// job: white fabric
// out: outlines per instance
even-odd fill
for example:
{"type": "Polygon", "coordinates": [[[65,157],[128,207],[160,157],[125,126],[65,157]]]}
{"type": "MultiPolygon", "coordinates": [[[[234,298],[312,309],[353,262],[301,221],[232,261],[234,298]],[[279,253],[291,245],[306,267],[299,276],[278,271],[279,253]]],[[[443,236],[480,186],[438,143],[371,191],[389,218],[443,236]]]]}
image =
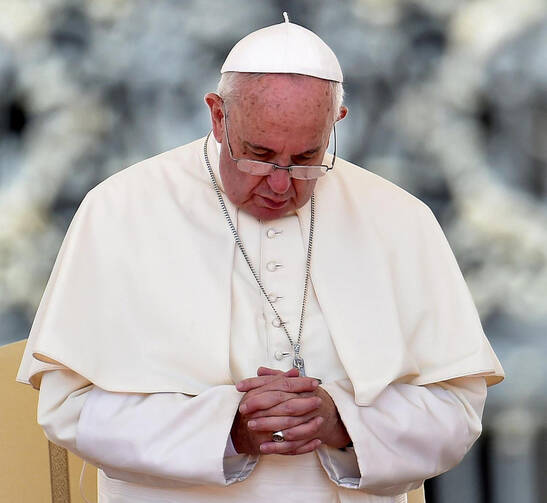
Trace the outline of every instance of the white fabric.
{"type": "MultiPolygon", "coordinates": [[[[353,453],[322,447],[320,453],[294,457],[264,456],[252,472],[256,459],[245,455],[224,458],[228,433],[240,397],[232,383],[255,374],[257,365],[273,363],[276,350],[288,349],[282,333],[271,325],[271,316],[238,256],[204,167],[202,140],[120,172],[91,191],[82,204],[64,242],[36,318],[18,378],[39,387],[43,362],[65,366],[95,385],[79,411],[75,450],[102,467],[100,489],[108,503],[137,493],[142,501],[213,501],[217,498],[265,497],[273,478],[301,488],[313,501],[404,501],[398,494],[456,463],[477,435],[476,412],[462,392],[460,401],[431,383],[468,375],[485,376],[495,382],[504,375],[481,329],[475,309],[447,243],[429,210],[412,196],[377,177],[342,161],[316,185],[317,215],[309,309],[302,346],[308,373],[322,378],[351,434],[358,439],[353,453]],[[413,432],[404,421],[415,417],[419,424],[413,432]],[[387,459],[373,466],[376,449],[387,459]],[[434,448],[424,449],[424,442],[434,442],[434,448]],[[368,490],[387,495],[370,497],[368,490]],[[385,393],[395,393],[392,405],[385,393]],[[324,499],[314,498],[318,487],[324,499]]],[[[239,213],[227,200],[228,210],[249,242],[262,275],[274,259],[284,265],[271,274],[267,287],[287,298],[279,301],[291,327],[297,327],[304,250],[309,228],[309,204],[281,221],[263,225],[239,213]],[[271,224],[287,228],[273,239],[264,236],[271,224]]],[[[58,424],[68,424],[53,417],[66,403],[59,399],[50,406],[41,398],[40,422],[53,439],[58,424]]],[[[208,152],[216,170],[219,156],[212,145],[208,152]]],[[[288,368],[289,360],[280,360],[279,367],[288,368]]]]}
{"type": "MultiPolygon", "coordinates": [[[[236,225],[253,264],[263,282],[268,294],[278,297],[274,303],[293,340],[297,340],[302,301],[308,240],[303,238],[298,217],[294,215],[264,223],[260,223],[243,211],[237,211],[236,225]],[[277,264],[276,270],[269,270],[269,265],[277,264]],[[266,237],[275,233],[275,237],[266,237]]],[[[234,256],[234,274],[232,284],[232,329],[230,341],[230,370],[235,382],[255,374],[258,367],[262,365],[287,371],[292,367],[291,346],[282,328],[277,326],[275,314],[262,294],[241,253],[237,250],[234,256]],[[276,353],[290,353],[281,360],[276,359],[276,353]]],[[[348,378],[339,359],[312,285],[310,284],[306,306],[306,313],[301,342],[302,354],[305,361],[307,375],[319,378],[325,383],[348,378]]]]}
{"type": "Polygon", "coordinates": [[[239,72],[270,73],[289,73],[306,75],[338,82],[343,82],[342,71],[336,56],[324,41],[314,33],[303,27],[288,21],[260,29],[248,35],[239,41],[232,49],[228,55],[221,69],[221,73],[232,71],[239,72]]]}
{"type": "MultiPolygon", "coordinates": [[[[105,390],[136,393],[175,392],[197,395],[214,386],[234,384],[230,368],[230,346],[232,271],[235,247],[210,182],[203,156],[203,139],[125,169],[100,184],[85,197],[67,233],[32,328],[17,380],[39,386],[43,362],[65,365],[105,390]]],[[[490,385],[502,379],[503,371],[483,333],[471,297],[444,236],[429,209],[411,195],[371,173],[338,159],[335,169],[316,183],[316,223],[311,281],[339,359],[354,388],[357,405],[372,404],[389,383],[427,384],[468,375],[484,375],[490,385]]],[[[296,212],[304,240],[308,237],[309,203],[296,212]]],[[[219,162],[216,150],[212,145],[208,153],[214,166],[219,162]]],[[[228,211],[235,217],[235,207],[227,200],[228,211]]]]}
{"type": "MultiPolygon", "coordinates": [[[[217,432],[229,428],[237,402],[221,407],[227,392],[221,387],[205,392],[198,404],[215,416],[217,422],[203,421],[201,412],[194,416],[196,399],[177,394],[138,395],[107,392],[89,384],[86,380],[69,370],[46,373],[40,395],[38,419],[50,439],[100,466],[101,503],[129,500],[138,503],[149,501],[254,501],[253,496],[260,492],[264,478],[296,484],[302,481],[305,488],[326,496],[315,501],[398,502],[397,496],[388,496],[378,500],[369,493],[389,495],[406,492],[420,485],[423,480],[449,468],[460,459],[480,433],[480,422],[486,391],[484,380],[480,378],[464,378],[440,385],[418,386],[393,384],[386,389],[373,406],[359,407],[353,404],[351,386],[346,380],[324,386],[333,398],[351,436],[364,474],[360,480],[358,470],[352,472],[345,451],[321,447],[317,454],[327,474],[313,473],[322,471],[314,454],[301,457],[262,456],[258,465],[244,484],[239,483],[219,491],[214,487],[221,484],[209,465],[200,460],[215,458],[211,465],[217,466],[225,441],[217,432]],[[343,487],[360,488],[360,492],[335,487],[326,477],[343,487]],[[191,457],[197,445],[201,445],[198,460],[191,457]],[[211,433],[217,444],[208,440],[211,433]]],[[[241,455],[223,460],[227,484],[247,479],[254,467],[256,458],[241,455]]],[[[277,495],[286,502],[285,489],[277,484],[277,495]]]]}
{"type": "MultiPolygon", "coordinates": [[[[43,378],[38,417],[49,438],[101,467],[100,478],[101,503],[126,499],[136,502],[153,501],[211,501],[227,499],[253,501],[252,495],[264,491],[262,478],[286,481],[286,487],[299,486],[308,499],[314,494],[314,501],[373,501],[377,498],[362,493],[357,500],[351,489],[359,489],[387,496],[380,501],[396,501],[399,494],[419,486],[424,479],[446,470],[458,462],[480,432],[480,419],[486,393],[483,378],[462,378],[458,384],[444,384],[450,391],[434,384],[428,388],[395,383],[387,387],[372,408],[354,405],[352,387],[337,356],[312,288],[308,302],[303,342],[303,353],[312,372],[324,380],[324,387],[333,398],[354,443],[355,448],[344,451],[323,446],[316,457],[310,454],[302,459],[262,456],[256,469],[256,457],[242,455],[226,458],[226,442],[241,394],[232,386],[213,387],[194,398],[182,394],[162,393],[148,395],[107,392],[68,370],[48,373],[43,378]],[[254,467],[256,472],[247,482],[222,493],[212,487],[241,482],[248,478],[254,467]]],[[[293,215],[263,224],[238,210],[236,223],[247,250],[269,291],[281,297],[275,303],[292,333],[298,323],[302,281],[295,280],[304,272],[305,248],[297,217],[293,215]],[[271,260],[282,266],[273,271],[265,267],[271,260]]],[[[273,317],[243,259],[237,253],[234,257],[230,351],[230,366],[236,381],[261,365],[284,369],[290,368],[290,358],[275,360],[275,352],[289,350],[285,335],[271,324],[273,317]]],[[[275,496],[285,499],[287,489],[277,483],[275,496]]],[[[275,501],[273,494],[267,501],[275,501]]]]}
{"type": "Polygon", "coordinates": [[[224,458],[228,457],[237,456],[238,454],[237,450],[236,450],[232,440],[231,436],[229,436],[227,441],[226,446],[224,453],[224,458]]]}
{"type": "MultiPolygon", "coordinates": [[[[339,407],[339,412],[355,447],[361,478],[337,473],[337,463],[330,458],[337,450],[320,451],[320,458],[332,478],[345,487],[357,487],[381,495],[387,495],[407,492],[420,486],[424,479],[443,473],[460,462],[482,431],[481,421],[486,394],[486,386],[483,378],[459,378],[439,385],[419,386],[395,383],[387,387],[371,407],[339,407]]],[[[338,405],[352,393],[351,384],[347,380],[323,386],[338,405]]]]}

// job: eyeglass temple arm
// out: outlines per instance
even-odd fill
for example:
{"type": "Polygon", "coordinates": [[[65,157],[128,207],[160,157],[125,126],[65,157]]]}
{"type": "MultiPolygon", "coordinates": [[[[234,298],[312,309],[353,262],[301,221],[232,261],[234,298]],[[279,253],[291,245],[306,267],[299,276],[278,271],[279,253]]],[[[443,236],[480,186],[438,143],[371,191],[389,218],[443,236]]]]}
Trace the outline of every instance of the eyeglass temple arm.
{"type": "Polygon", "coordinates": [[[331,165],[331,167],[327,168],[327,171],[334,169],[334,166],[336,158],[337,145],[336,128],[336,123],[333,124],[334,142],[334,148],[332,160],[331,165]]]}

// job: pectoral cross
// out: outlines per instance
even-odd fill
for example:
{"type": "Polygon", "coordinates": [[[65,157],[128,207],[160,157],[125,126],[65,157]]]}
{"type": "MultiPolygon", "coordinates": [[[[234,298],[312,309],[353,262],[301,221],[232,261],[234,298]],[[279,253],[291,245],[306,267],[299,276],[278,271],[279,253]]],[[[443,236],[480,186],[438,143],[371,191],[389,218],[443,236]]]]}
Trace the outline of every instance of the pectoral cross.
{"type": "Polygon", "coordinates": [[[302,357],[297,353],[296,353],[293,360],[293,366],[299,370],[300,376],[306,376],[305,369],[304,361],[302,357]]]}

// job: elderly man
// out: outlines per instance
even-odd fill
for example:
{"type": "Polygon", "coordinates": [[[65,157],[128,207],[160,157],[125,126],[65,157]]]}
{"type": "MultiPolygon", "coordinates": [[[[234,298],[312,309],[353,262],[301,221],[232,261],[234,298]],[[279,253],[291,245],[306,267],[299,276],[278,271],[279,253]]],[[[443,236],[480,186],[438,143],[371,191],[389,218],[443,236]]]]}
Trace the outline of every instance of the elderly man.
{"type": "Polygon", "coordinates": [[[407,492],[459,462],[479,435],[487,385],[500,381],[504,374],[482,331],[473,303],[444,236],[428,208],[403,189],[325,152],[335,125],[348,111],[342,104],[341,70],[333,53],[316,35],[288,20],[251,34],[236,45],[225,62],[218,92],[204,96],[211,113],[212,134],[121,171],[87,193],[68,231],[37,314],[18,378],[40,389],[38,420],[49,438],[99,467],[99,502],[139,502],[294,501],[403,502],[407,492]]]}

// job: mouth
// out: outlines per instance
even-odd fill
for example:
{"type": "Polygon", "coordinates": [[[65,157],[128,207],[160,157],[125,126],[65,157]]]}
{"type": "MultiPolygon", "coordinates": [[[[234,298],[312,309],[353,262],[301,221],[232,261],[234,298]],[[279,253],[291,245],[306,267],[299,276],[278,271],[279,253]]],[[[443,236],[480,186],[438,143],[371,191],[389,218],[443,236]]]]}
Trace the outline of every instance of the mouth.
{"type": "Polygon", "coordinates": [[[259,196],[263,201],[265,206],[270,209],[279,209],[283,207],[288,203],[289,199],[282,200],[280,201],[276,201],[264,196],[259,195],[259,196]]]}

